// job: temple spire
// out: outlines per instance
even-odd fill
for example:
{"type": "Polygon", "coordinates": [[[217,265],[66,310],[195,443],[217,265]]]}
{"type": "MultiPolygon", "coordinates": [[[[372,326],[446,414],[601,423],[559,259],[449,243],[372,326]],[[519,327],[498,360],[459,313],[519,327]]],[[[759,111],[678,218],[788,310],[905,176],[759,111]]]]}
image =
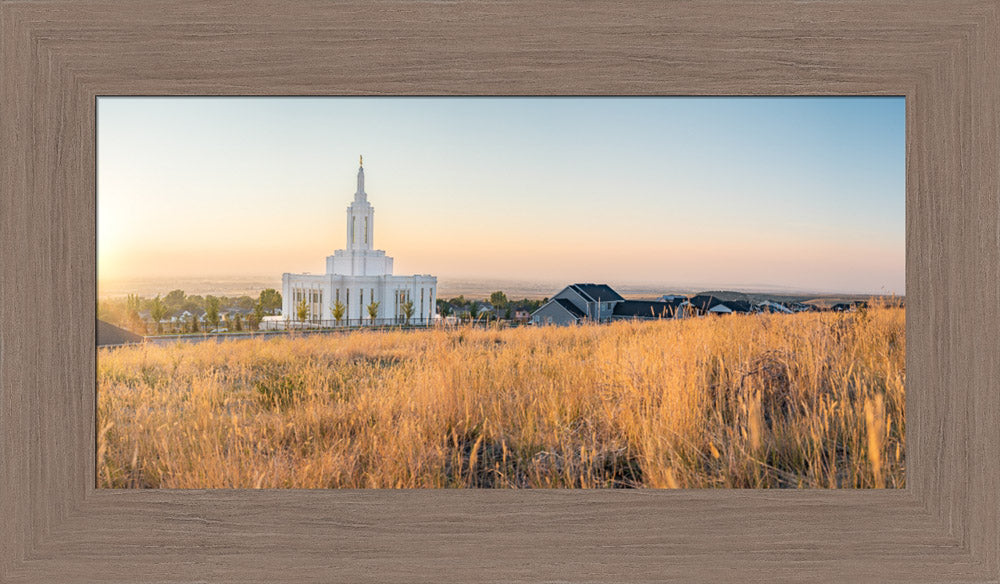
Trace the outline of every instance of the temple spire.
{"type": "Polygon", "coordinates": [[[354,197],[354,201],[347,208],[347,250],[373,250],[373,231],[374,225],[373,208],[367,199],[364,183],[363,158],[359,157],[359,166],[357,178],[357,190],[354,197]]]}
{"type": "Polygon", "coordinates": [[[357,190],[355,194],[355,198],[359,200],[364,199],[366,196],[364,189],[364,187],[363,156],[359,156],[359,167],[357,179],[357,190]]]}

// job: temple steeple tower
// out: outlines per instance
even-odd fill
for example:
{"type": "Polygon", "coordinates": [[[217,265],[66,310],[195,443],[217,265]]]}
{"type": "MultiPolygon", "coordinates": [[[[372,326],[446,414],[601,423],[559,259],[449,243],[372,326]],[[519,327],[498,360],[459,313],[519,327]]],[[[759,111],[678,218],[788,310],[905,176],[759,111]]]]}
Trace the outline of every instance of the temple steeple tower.
{"type": "Polygon", "coordinates": [[[374,209],[367,199],[367,195],[364,189],[364,181],[363,158],[359,158],[359,167],[357,177],[357,190],[352,203],[347,209],[347,241],[346,250],[373,250],[373,219],[374,209]]]}
{"type": "Polygon", "coordinates": [[[427,274],[409,275],[393,275],[393,258],[374,246],[374,210],[365,193],[363,159],[359,159],[355,195],[346,208],[346,246],[326,257],[326,270],[324,274],[298,274],[286,273],[282,275],[282,309],[286,328],[309,328],[315,326],[328,326],[338,303],[343,306],[345,322],[338,320],[336,326],[395,324],[433,325],[436,308],[436,277],[427,274]],[[302,303],[306,304],[308,316],[305,320],[298,318],[302,303]],[[412,309],[403,309],[411,302],[412,309]]]}
{"type": "Polygon", "coordinates": [[[355,200],[366,200],[366,194],[364,190],[364,180],[363,161],[363,157],[359,155],[359,168],[357,178],[357,190],[355,194],[355,200]]]}

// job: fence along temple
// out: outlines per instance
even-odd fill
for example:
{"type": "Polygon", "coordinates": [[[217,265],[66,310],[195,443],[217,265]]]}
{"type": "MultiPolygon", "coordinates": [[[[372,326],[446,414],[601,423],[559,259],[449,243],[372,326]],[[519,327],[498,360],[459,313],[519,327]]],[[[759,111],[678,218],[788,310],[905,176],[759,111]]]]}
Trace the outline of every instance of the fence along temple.
{"type": "Polygon", "coordinates": [[[360,158],[357,176],[357,189],[346,213],[346,248],[337,250],[326,258],[326,273],[322,275],[284,273],[282,277],[282,298],[284,319],[289,325],[299,320],[298,308],[305,299],[307,310],[307,322],[333,321],[332,308],[338,300],[345,308],[342,324],[367,324],[371,322],[368,307],[374,302],[378,303],[377,324],[391,324],[402,323],[406,320],[403,305],[412,301],[413,312],[409,322],[413,324],[430,324],[434,316],[437,278],[430,275],[393,275],[393,259],[383,250],[374,249],[374,209],[367,199],[364,182],[363,158],[360,158]]]}

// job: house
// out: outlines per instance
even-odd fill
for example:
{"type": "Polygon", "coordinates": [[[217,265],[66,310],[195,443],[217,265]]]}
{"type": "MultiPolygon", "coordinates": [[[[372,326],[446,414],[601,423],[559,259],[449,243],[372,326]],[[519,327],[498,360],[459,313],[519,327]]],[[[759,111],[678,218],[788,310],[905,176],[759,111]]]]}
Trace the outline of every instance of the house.
{"type": "Polygon", "coordinates": [[[730,309],[732,313],[737,313],[748,314],[756,311],[754,306],[750,302],[742,300],[729,300],[721,302],[723,305],[730,309]]]}
{"type": "Polygon", "coordinates": [[[118,346],[139,343],[145,341],[143,337],[102,320],[98,319],[96,323],[96,346],[100,347],[105,346],[118,346]]]}
{"type": "Polygon", "coordinates": [[[757,305],[759,310],[762,312],[771,313],[793,314],[793,311],[782,304],[767,300],[765,300],[757,305]]]}
{"type": "Polygon", "coordinates": [[[607,320],[612,316],[615,303],[626,300],[606,284],[598,284],[588,283],[586,284],[572,284],[555,296],[558,297],[564,293],[563,297],[571,300],[590,318],[599,322],[607,320]]]}
{"type": "Polygon", "coordinates": [[[602,322],[612,319],[614,307],[617,303],[626,301],[619,294],[605,284],[578,283],[569,285],[554,296],[531,315],[531,321],[535,324],[555,324],[560,325],[577,324],[585,319],[597,322],[602,322]]]}
{"type": "Polygon", "coordinates": [[[859,300],[855,301],[846,303],[840,303],[834,304],[831,308],[831,310],[839,312],[850,312],[854,311],[859,308],[868,308],[868,302],[859,300]]]}
{"type": "Polygon", "coordinates": [[[534,324],[555,324],[559,325],[576,324],[586,320],[597,322],[606,322],[612,320],[629,320],[633,319],[652,320],[667,318],[678,318],[681,314],[681,306],[687,298],[681,296],[675,297],[669,301],[626,300],[606,284],[571,284],[529,316],[534,324]]]}
{"type": "Polygon", "coordinates": [[[587,318],[587,315],[571,301],[565,298],[554,298],[532,313],[531,318],[532,323],[538,325],[545,325],[549,324],[562,325],[577,324],[587,318]]]}
{"type": "Polygon", "coordinates": [[[687,295],[671,294],[665,294],[658,298],[657,301],[664,302],[672,302],[676,301],[678,302],[682,302],[687,299],[687,295]]]}
{"type": "Polygon", "coordinates": [[[475,311],[476,319],[481,320],[486,319],[488,315],[492,315],[492,306],[488,303],[480,301],[472,301],[463,312],[467,316],[471,317],[473,310],[475,311]]]}
{"type": "Polygon", "coordinates": [[[505,316],[506,308],[494,307],[490,302],[481,302],[479,305],[479,310],[478,314],[480,319],[486,318],[503,319],[505,316]]]}
{"type": "Polygon", "coordinates": [[[615,304],[612,318],[618,320],[626,319],[655,320],[667,318],[678,318],[681,314],[681,305],[686,298],[681,297],[673,301],[657,301],[625,300],[615,304]]]}
{"type": "Polygon", "coordinates": [[[700,294],[688,298],[678,295],[665,295],[654,301],[640,300],[626,300],[606,284],[573,284],[563,289],[531,315],[531,322],[535,324],[552,324],[559,325],[578,324],[584,321],[599,322],[630,319],[653,320],[691,316],[737,314],[751,314],[759,312],[777,312],[791,314],[792,310],[780,303],[765,301],[757,305],[745,300],[722,300],[710,294],[700,294]]]}
{"type": "Polygon", "coordinates": [[[513,310],[513,318],[515,322],[527,322],[531,320],[531,313],[527,309],[522,307],[519,307],[513,310]]]}
{"type": "Polygon", "coordinates": [[[197,317],[202,322],[205,312],[203,309],[196,309],[193,311],[185,310],[173,317],[171,317],[171,322],[190,322],[197,317]]]}
{"type": "Polygon", "coordinates": [[[696,295],[681,303],[682,308],[687,312],[691,312],[696,315],[717,314],[729,314],[734,311],[721,300],[711,295],[696,295]]]}

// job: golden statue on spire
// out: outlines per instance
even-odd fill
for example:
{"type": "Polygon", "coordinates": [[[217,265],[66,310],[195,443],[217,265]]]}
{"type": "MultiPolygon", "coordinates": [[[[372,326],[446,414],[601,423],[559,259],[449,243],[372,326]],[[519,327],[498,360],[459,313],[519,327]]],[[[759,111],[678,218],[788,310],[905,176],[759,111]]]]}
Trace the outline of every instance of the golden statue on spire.
{"type": "Polygon", "coordinates": [[[359,155],[359,166],[363,166],[363,156],[361,155],[359,155]]]}

